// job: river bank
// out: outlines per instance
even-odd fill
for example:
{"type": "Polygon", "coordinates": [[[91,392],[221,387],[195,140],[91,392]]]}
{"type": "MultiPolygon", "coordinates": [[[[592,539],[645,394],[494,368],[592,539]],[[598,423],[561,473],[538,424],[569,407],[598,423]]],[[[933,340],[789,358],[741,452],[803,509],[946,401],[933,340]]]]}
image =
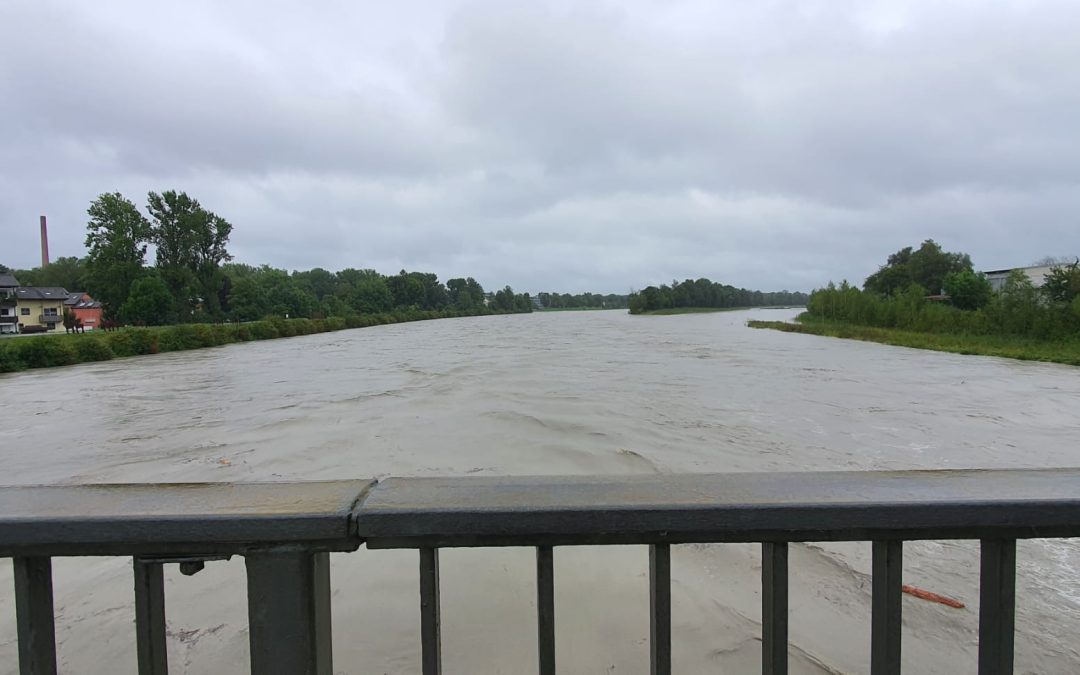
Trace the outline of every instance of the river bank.
{"type": "Polygon", "coordinates": [[[751,320],[746,324],[752,328],[772,329],[781,331],[874,342],[891,345],[969,355],[995,356],[1020,360],[1048,362],[1080,366],[1080,341],[1066,342],[1051,342],[1011,336],[930,333],[854,325],[840,322],[792,322],[751,320]]]}
{"type": "Polygon", "coordinates": [[[291,319],[277,318],[243,323],[199,324],[183,324],[155,327],[127,327],[114,331],[96,331],[91,333],[40,335],[0,339],[0,373],[111,360],[117,358],[205,348],[235,343],[308,335],[355,328],[446,318],[489,315],[495,312],[449,310],[437,311],[404,310],[392,312],[320,319],[291,319]]]}

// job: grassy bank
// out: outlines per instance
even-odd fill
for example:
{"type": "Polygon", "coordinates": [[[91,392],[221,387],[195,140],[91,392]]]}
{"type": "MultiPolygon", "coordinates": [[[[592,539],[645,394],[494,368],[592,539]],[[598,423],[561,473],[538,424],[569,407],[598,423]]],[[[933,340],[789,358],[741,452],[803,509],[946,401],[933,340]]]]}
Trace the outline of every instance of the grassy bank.
{"type": "Polygon", "coordinates": [[[169,326],[140,328],[130,327],[110,332],[97,331],[83,334],[40,335],[0,339],[0,373],[107,360],[115,358],[203,348],[233,343],[289,337],[347,329],[423,320],[490,314],[491,312],[432,311],[404,310],[393,312],[321,319],[287,319],[279,318],[236,324],[182,324],[169,326]]]}
{"type": "Polygon", "coordinates": [[[836,322],[815,322],[793,323],[773,321],[748,321],[749,327],[773,329],[782,331],[861,340],[899,346],[963,354],[993,356],[1024,360],[1051,362],[1080,366],[1080,341],[1043,341],[1029,338],[1010,336],[930,333],[861,326],[836,322]]]}

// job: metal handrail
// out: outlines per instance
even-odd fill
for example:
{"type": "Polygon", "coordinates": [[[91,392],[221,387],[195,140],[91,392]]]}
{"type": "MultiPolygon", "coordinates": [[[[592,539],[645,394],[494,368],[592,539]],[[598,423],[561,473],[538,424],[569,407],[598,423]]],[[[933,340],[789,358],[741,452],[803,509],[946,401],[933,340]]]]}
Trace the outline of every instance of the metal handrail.
{"type": "Polygon", "coordinates": [[[331,674],[329,551],[387,548],[419,549],[422,669],[427,675],[441,672],[439,549],[443,547],[531,546],[536,547],[539,673],[555,673],[554,546],[643,543],[649,546],[651,673],[671,673],[670,546],[695,542],[760,542],[762,546],[762,672],[787,673],[788,543],[802,541],[873,541],[871,673],[900,673],[902,541],[922,539],[981,539],[979,674],[1012,673],[1016,538],[1080,536],[1080,469],[1023,470],[795,473],[594,477],[463,477],[248,484],[163,484],[0,487],[0,556],[13,557],[21,673],[55,673],[51,556],[132,555],[135,561],[137,651],[140,675],[166,674],[163,564],[178,563],[185,574],[197,571],[206,560],[243,555],[247,566],[251,672],[331,674]]]}

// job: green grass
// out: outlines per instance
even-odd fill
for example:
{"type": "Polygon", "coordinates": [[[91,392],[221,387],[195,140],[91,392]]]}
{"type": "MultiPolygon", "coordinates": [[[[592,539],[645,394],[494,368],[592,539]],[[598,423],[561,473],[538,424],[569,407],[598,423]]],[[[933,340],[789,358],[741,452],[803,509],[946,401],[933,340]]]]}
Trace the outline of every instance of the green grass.
{"type": "Polygon", "coordinates": [[[792,323],[774,321],[755,321],[747,322],[750,327],[874,342],[892,345],[970,355],[994,356],[1022,360],[1049,362],[1080,366],[1080,341],[1054,342],[1013,336],[958,334],[940,334],[861,326],[837,322],[792,323]]]}
{"type": "Polygon", "coordinates": [[[457,310],[431,311],[401,309],[393,312],[321,319],[291,319],[275,318],[238,324],[184,324],[156,327],[128,327],[111,332],[97,331],[81,334],[51,333],[0,339],[0,373],[107,360],[115,358],[203,348],[241,342],[289,337],[347,329],[423,320],[490,314],[490,311],[461,311],[457,310]]]}

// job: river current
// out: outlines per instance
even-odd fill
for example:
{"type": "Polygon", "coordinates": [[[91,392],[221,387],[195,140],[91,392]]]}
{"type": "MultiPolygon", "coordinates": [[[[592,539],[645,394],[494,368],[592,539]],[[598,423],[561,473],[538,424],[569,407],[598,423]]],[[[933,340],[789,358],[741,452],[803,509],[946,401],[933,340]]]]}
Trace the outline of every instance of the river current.
{"type": "MultiPolygon", "coordinates": [[[[789,318],[795,310],[753,310],[693,315],[634,317],[620,311],[551,313],[444,320],[369,328],[0,376],[0,484],[181,481],[252,481],[434,475],[612,474],[937,468],[1067,467],[1080,466],[1080,368],[948,354],[746,328],[748,318],[789,318]]],[[[561,673],[648,673],[647,552],[644,547],[556,548],[556,626],[561,673]]],[[[535,673],[534,556],[530,549],[444,550],[442,560],[444,670],[449,673],[535,673]]],[[[673,547],[673,668],[678,673],[753,672],[760,660],[759,546],[728,544],[673,547]]],[[[335,673],[414,673],[420,670],[416,552],[363,550],[332,556],[335,673]]],[[[792,672],[799,673],[867,673],[869,660],[870,544],[793,544],[790,551],[792,672]]],[[[978,616],[978,548],[975,542],[913,542],[904,547],[904,582],[963,601],[967,608],[955,609],[905,595],[903,656],[906,673],[974,673],[978,616]]],[[[58,653],[63,673],[135,673],[131,560],[115,558],[54,560],[58,653]]],[[[1080,673],[1080,542],[1036,540],[1018,543],[1016,672],[1080,673]]],[[[242,559],[213,563],[193,578],[166,569],[170,673],[247,672],[247,628],[242,559]]],[[[0,559],[0,673],[17,673],[11,564],[0,559]]]]}

